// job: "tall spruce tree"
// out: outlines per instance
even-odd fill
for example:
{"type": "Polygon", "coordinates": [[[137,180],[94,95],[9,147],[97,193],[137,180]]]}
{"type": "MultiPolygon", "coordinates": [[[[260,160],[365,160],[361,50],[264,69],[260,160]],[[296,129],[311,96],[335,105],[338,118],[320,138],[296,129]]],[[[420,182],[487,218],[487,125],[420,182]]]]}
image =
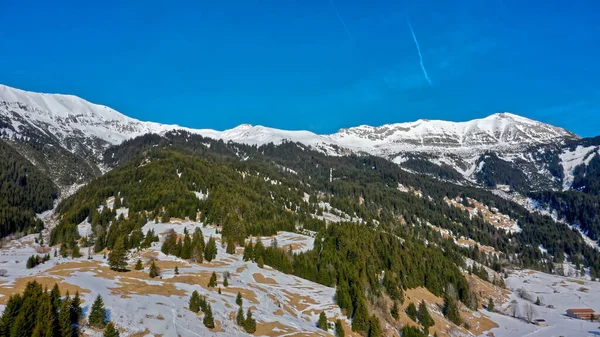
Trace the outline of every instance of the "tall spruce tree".
{"type": "Polygon", "coordinates": [[[317,324],[318,327],[323,330],[328,331],[328,324],[326,315],[324,311],[322,311],[319,316],[319,318],[317,324]]]}
{"type": "Polygon", "coordinates": [[[242,296],[240,292],[238,292],[236,298],[236,304],[240,306],[244,305],[243,304],[243,300],[242,296]]]}
{"type": "Polygon", "coordinates": [[[120,237],[116,242],[112,250],[109,254],[108,261],[110,268],[116,271],[127,271],[127,252],[125,248],[124,237],[120,237]]]}
{"type": "Polygon", "coordinates": [[[71,304],[71,300],[67,297],[62,302],[59,314],[59,322],[61,334],[62,337],[73,337],[73,330],[71,318],[71,310],[70,312],[71,304]]]}
{"type": "Polygon", "coordinates": [[[189,305],[189,309],[193,312],[198,313],[200,310],[200,298],[199,293],[195,290],[194,290],[190,298],[189,305]]]}
{"type": "Polygon", "coordinates": [[[246,332],[250,333],[254,333],[256,330],[256,321],[253,317],[250,308],[249,308],[247,312],[245,321],[244,322],[244,328],[246,332]]]}
{"type": "Polygon", "coordinates": [[[104,307],[104,303],[102,297],[98,295],[92,306],[88,321],[89,321],[90,326],[97,328],[102,328],[105,326],[106,312],[104,307]]]}
{"type": "Polygon", "coordinates": [[[345,337],[345,332],[343,328],[342,321],[339,319],[337,319],[335,325],[335,336],[338,337],[345,337]]]}
{"type": "Polygon", "coordinates": [[[212,329],[216,326],[215,325],[211,307],[209,303],[205,312],[205,314],[203,319],[203,323],[207,328],[212,329]]]}
{"type": "Polygon", "coordinates": [[[245,321],[243,308],[240,304],[240,306],[237,313],[236,318],[236,324],[239,326],[243,326],[245,321]]]}
{"type": "Polygon", "coordinates": [[[217,256],[217,248],[215,239],[211,236],[204,250],[204,259],[210,262],[217,256]]]}

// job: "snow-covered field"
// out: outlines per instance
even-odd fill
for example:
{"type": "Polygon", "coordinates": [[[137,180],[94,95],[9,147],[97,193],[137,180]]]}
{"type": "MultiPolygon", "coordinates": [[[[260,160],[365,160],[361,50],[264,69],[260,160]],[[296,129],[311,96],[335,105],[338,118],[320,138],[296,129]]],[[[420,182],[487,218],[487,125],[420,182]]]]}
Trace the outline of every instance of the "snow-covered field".
{"type": "MultiPolygon", "coordinates": [[[[84,312],[88,311],[95,297],[100,294],[110,312],[110,318],[117,327],[124,330],[123,336],[242,336],[249,335],[234,323],[238,307],[234,300],[239,291],[244,299],[244,310],[251,308],[258,323],[256,336],[292,336],[300,333],[317,336],[327,334],[316,327],[319,313],[324,310],[332,323],[336,317],[343,318],[334,300],[335,289],[279,272],[267,266],[260,268],[255,263],[243,261],[241,248],[233,255],[226,253],[216,228],[189,221],[164,224],[149,223],[142,229],[146,232],[152,228],[158,234],[167,232],[171,228],[182,234],[185,227],[192,233],[197,226],[201,227],[206,240],[213,236],[217,241],[218,251],[217,258],[209,263],[196,264],[160,253],[161,241],[146,251],[130,253],[129,265],[133,266],[139,257],[143,260],[145,270],[120,273],[110,270],[102,254],[93,255],[91,261],[87,257],[88,249],[82,249],[83,257],[79,259],[53,257],[47,262],[31,269],[25,269],[25,263],[30,256],[36,254],[35,234],[11,242],[0,251],[0,269],[6,269],[6,276],[0,278],[0,301],[2,311],[10,293],[22,290],[27,281],[35,280],[50,287],[55,283],[73,293],[79,289],[84,301],[84,312]],[[194,313],[187,309],[189,298],[194,289],[206,296],[212,307],[216,328],[211,330],[205,328],[202,322],[203,315],[194,313]],[[148,275],[149,260],[155,260],[161,271],[161,277],[152,279],[148,275]],[[221,294],[214,288],[206,287],[213,271],[217,274],[221,294]],[[228,288],[223,286],[223,274],[230,273],[228,288]],[[179,270],[179,276],[174,273],[175,265],[179,270]]],[[[301,251],[313,248],[314,238],[299,234],[283,232],[274,237],[260,238],[266,246],[276,238],[279,247],[291,246],[294,251],[301,251]]],[[[100,336],[99,332],[86,328],[85,335],[100,336]]]]}
{"type": "Polygon", "coordinates": [[[560,336],[579,337],[600,335],[600,321],[593,322],[570,318],[566,316],[566,310],[570,308],[590,308],[596,310],[600,310],[600,282],[595,282],[578,278],[556,276],[528,270],[524,270],[513,273],[506,280],[506,286],[513,291],[510,301],[504,304],[498,311],[504,310],[509,316],[494,313],[490,314],[492,320],[501,326],[491,330],[496,337],[539,336],[560,336]],[[548,327],[540,327],[512,317],[511,306],[514,306],[513,300],[517,302],[518,308],[518,315],[523,316],[527,312],[526,308],[529,304],[534,310],[533,319],[544,319],[548,322],[548,327]],[[538,306],[516,295],[519,288],[529,293],[534,303],[539,296],[542,305],[538,306]]]}

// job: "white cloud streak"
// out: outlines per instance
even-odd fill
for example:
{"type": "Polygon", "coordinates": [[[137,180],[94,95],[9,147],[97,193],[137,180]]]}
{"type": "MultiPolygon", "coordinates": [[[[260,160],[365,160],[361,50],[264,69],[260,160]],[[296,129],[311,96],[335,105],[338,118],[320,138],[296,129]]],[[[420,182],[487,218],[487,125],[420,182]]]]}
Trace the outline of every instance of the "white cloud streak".
{"type": "Polygon", "coordinates": [[[420,46],[417,39],[409,19],[407,21],[410,30],[417,49],[420,61],[420,65],[422,69],[424,75],[426,79],[430,86],[432,86],[432,83],[428,75],[425,67],[424,64],[420,48],[420,46]]]}
{"type": "Polygon", "coordinates": [[[353,40],[353,37],[348,28],[346,24],[336,7],[333,1],[334,0],[329,0],[330,4],[335,12],[338,19],[342,25],[346,33],[351,40],[353,40]]]}

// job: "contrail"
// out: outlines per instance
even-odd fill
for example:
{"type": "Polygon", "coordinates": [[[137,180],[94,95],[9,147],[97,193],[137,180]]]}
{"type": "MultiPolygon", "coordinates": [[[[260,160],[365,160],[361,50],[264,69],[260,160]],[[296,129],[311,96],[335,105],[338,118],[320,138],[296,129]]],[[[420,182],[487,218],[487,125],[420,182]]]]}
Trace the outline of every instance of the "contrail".
{"type": "Polygon", "coordinates": [[[430,86],[432,86],[432,83],[428,75],[424,65],[422,55],[420,49],[420,47],[410,21],[407,18],[407,22],[410,30],[417,49],[420,61],[420,65],[424,74],[425,77],[430,86]]]}
{"type": "Polygon", "coordinates": [[[339,20],[343,26],[345,31],[351,40],[353,40],[353,37],[345,23],[342,17],[336,7],[333,1],[334,0],[329,0],[329,1],[339,20]]]}

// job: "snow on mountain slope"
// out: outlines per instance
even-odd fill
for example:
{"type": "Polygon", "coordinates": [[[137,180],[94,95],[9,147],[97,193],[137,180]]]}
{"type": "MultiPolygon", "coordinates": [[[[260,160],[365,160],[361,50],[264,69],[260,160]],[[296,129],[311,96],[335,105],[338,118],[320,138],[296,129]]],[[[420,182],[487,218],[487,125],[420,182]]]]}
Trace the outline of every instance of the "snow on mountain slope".
{"type": "Polygon", "coordinates": [[[75,96],[67,95],[33,93],[0,85],[1,114],[9,117],[13,114],[13,128],[18,132],[20,124],[16,115],[40,128],[45,127],[54,134],[66,137],[71,133],[82,133],[100,138],[111,144],[117,144],[126,139],[148,133],[162,133],[176,129],[182,129],[208,137],[260,146],[272,142],[277,144],[286,141],[293,141],[321,149],[336,146],[377,155],[383,155],[402,150],[462,149],[501,147],[543,143],[566,138],[577,138],[577,136],[566,130],[509,113],[494,114],[485,118],[464,122],[454,122],[434,120],[419,120],[415,122],[392,124],[375,127],[364,125],[347,129],[341,129],[338,133],[327,135],[318,135],[309,131],[290,131],[244,124],[229,130],[221,131],[206,129],[195,130],[174,125],[167,125],[150,122],[143,122],[126,116],[106,106],[94,104],[75,96]]]}
{"type": "Polygon", "coordinates": [[[566,130],[509,113],[497,113],[481,119],[477,119],[465,122],[455,122],[435,120],[420,120],[413,122],[384,125],[379,127],[374,127],[365,125],[343,130],[329,137],[341,144],[351,147],[369,148],[376,152],[385,154],[405,150],[436,151],[449,149],[453,151],[461,149],[465,150],[516,147],[533,144],[546,143],[557,139],[578,138],[574,134],[566,130]]]}
{"type": "MultiPolygon", "coordinates": [[[[330,155],[337,155],[353,152],[361,152],[390,159],[400,164],[408,154],[425,154],[430,162],[438,166],[442,163],[448,165],[471,181],[479,157],[489,150],[510,161],[529,147],[534,145],[555,144],[580,137],[566,130],[509,113],[497,113],[484,118],[463,122],[455,122],[435,120],[420,120],[413,122],[390,124],[377,127],[364,125],[340,130],[335,134],[319,135],[309,131],[291,131],[244,124],[228,130],[195,129],[136,120],[106,106],[94,104],[76,96],[68,95],[35,93],[0,85],[0,134],[1,138],[28,139],[34,134],[38,143],[57,145],[95,165],[100,164],[103,151],[107,147],[147,133],[163,134],[170,131],[179,129],[211,138],[259,146],[270,143],[279,144],[286,141],[297,142],[330,155]]],[[[545,170],[542,166],[536,165],[532,171],[545,170]]]]}
{"type": "Polygon", "coordinates": [[[596,146],[583,146],[579,145],[574,149],[565,149],[559,156],[563,169],[564,176],[563,185],[563,189],[568,190],[572,185],[574,178],[574,172],[575,168],[582,164],[588,165],[593,158],[597,155],[600,155],[600,147],[596,146]]]}
{"type": "Polygon", "coordinates": [[[149,122],[142,122],[126,116],[111,108],[101,105],[94,104],[76,96],[69,95],[34,93],[13,88],[0,84],[0,116],[8,117],[12,123],[5,125],[2,129],[11,129],[17,135],[24,131],[23,127],[28,124],[45,134],[58,137],[62,141],[75,135],[81,135],[85,137],[96,137],[110,144],[118,144],[127,139],[148,133],[158,133],[182,127],[174,125],[167,125],[149,122]]]}

